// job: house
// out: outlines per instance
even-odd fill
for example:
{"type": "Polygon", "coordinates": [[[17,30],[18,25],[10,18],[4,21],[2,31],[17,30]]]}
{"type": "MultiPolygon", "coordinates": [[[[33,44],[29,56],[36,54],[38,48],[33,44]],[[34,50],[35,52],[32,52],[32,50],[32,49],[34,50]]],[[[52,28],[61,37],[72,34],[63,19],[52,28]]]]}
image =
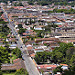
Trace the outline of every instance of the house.
{"type": "Polygon", "coordinates": [[[26,45],[30,45],[28,44],[32,45],[35,44],[35,41],[29,41],[24,44],[26,45]]]}
{"type": "Polygon", "coordinates": [[[54,42],[49,44],[51,45],[50,46],[52,50],[57,47],[60,47],[58,43],[54,42]]]}
{"type": "Polygon", "coordinates": [[[34,27],[35,30],[44,30],[40,27],[34,27]]]}
{"type": "Polygon", "coordinates": [[[36,41],[34,42],[39,42],[50,41],[54,41],[59,42],[59,39],[57,38],[39,38],[34,40],[36,41]]]}
{"type": "Polygon", "coordinates": [[[41,28],[45,26],[42,25],[40,26],[38,26],[34,27],[34,30],[45,30],[45,28],[41,28]]]}
{"type": "Polygon", "coordinates": [[[35,56],[35,53],[34,53],[29,56],[32,58],[36,57],[35,56]]]}
{"type": "Polygon", "coordinates": [[[66,64],[59,64],[63,67],[60,67],[64,70],[68,70],[68,65],[66,64]]]}
{"type": "Polygon", "coordinates": [[[37,52],[49,51],[51,50],[50,47],[48,47],[42,44],[38,44],[40,45],[34,45],[34,50],[35,54],[37,52]]]}
{"type": "Polygon", "coordinates": [[[34,36],[37,35],[35,34],[37,33],[32,30],[26,30],[26,32],[21,35],[26,36],[31,36],[29,35],[34,36]]]}
{"type": "Polygon", "coordinates": [[[12,49],[13,49],[17,47],[17,45],[15,44],[13,44],[8,47],[12,49]]]}
{"type": "Polygon", "coordinates": [[[11,38],[7,38],[6,41],[7,42],[10,44],[16,44],[16,38],[15,38],[9,37],[11,38]]]}
{"type": "Polygon", "coordinates": [[[24,62],[22,59],[18,58],[18,59],[13,60],[13,64],[8,64],[10,63],[6,64],[2,64],[1,67],[2,67],[1,70],[17,70],[23,68],[25,69],[24,62]]]}
{"type": "Polygon", "coordinates": [[[27,50],[29,54],[30,55],[34,53],[34,51],[32,45],[28,44],[29,45],[26,45],[27,50]]]}
{"type": "Polygon", "coordinates": [[[59,72],[56,72],[58,73],[54,75],[63,75],[59,72]]]}
{"type": "Polygon", "coordinates": [[[37,52],[43,52],[45,50],[42,48],[38,48],[40,49],[36,49],[34,50],[35,54],[37,52]]]}
{"type": "Polygon", "coordinates": [[[39,70],[40,74],[42,70],[44,73],[49,72],[47,73],[52,73],[52,71],[58,66],[56,64],[52,65],[54,64],[45,64],[41,65],[37,65],[37,69],[39,70]]]}
{"type": "Polygon", "coordinates": [[[74,44],[75,47],[75,40],[71,39],[73,40],[70,39],[68,40],[62,40],[60,41],[66,43],[70,43],[74,44]]]}
{"type": "Polygon", "coordinates": [[[11,34],[9,34],[8,33],[7,38],[13,38],[15,36],[11,34]]]}

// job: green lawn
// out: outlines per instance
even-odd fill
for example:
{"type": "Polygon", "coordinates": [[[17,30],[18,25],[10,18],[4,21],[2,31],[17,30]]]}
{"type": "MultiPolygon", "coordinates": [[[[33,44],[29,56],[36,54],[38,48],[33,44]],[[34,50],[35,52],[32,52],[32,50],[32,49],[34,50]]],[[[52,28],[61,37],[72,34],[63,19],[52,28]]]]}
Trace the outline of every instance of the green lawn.
{"type": "MultiPolygon", "coordinates": [[[[12,64],[14,59],[15,60],[17,57],[16,55],[12,53],[11,56],[13,56],[8,58],[11,59],[12,59],[12,64]]],[[[10,56],[10,53],[9,54],[10,56]]]]}
{"type": "Polygon", "coordinates": [[[12,54],[12,60],[15,60],[17,58],[16,55],[12,54]]]}
{"type": "Polygon", "coordinates": [[[0,32],[0,38],[6,38],[6,34],[5,36],[4,33],[0,32]]]}
{"type": "Polygon", "coordinates": [[[7,74],[4,73],[3,75],[15,75],[15,73],[11,73],[7,74]]]}

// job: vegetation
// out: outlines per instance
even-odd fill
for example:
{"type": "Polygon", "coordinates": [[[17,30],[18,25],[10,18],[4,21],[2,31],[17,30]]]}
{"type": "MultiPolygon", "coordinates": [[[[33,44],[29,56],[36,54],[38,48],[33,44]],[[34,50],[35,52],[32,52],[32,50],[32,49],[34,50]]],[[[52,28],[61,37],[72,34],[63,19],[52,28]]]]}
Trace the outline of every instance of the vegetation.
{"type": "Polygon", "coordinates": [[[37,38],[40,37],[38,38],[43,38],[43,35],[42,35],[44,31],[42,30],[34,30],[37,34],[37,38]]]}
{"type": "Polygon", "coordinates": [[[61,69],[62,66],[60,66],[56,67],[53,71],[54,75],[55,74],[58,72],[62,73],[63,71],[62,67],[61,69]]]}
{"type": "MultiPolygon", "coordinates": [[[[17,16],[11,16],[14,17],[19,17],[17,16]]],[[[12,9],[12,8],[11,7],[11,9],[12,9]]]]}
{"type": "Polygon", "coordinates": [[[15,73],[3,73],[3,75],[15,75],[15,73]]]}
{"type": "Polygon", "coordinates": [[[12,53],[11,57],[12,56],[16,58],[21,58],[22,56],[21,57],[21,53],[20,49],[16,48],[12,50],[11,50],[6,46],[4,47],[0,46],[0,63],[9,63],[10,62],[9,57],[9,53],[12,53]],[[16,56],[17,57],[14,56],[15,54],[16,56]]]}
{"type": "Polygon", "coordinates": [[[8,63],[9,62],[8,55],[8,50],[4,47],[0,46],[0,63],[8,63]]]}
{"type": "Polygon", "coordinates": [[[51,22],[53,23],[48,23],[48,25],[44,27],[45,29],[45,33],[48,33],[46,32],[50,33],[51,33],[51,31],[52,27],[55,33],[56,27],[58,27],[55,23],[51,22]]]}
{"type": "Polygon", "coordinates": [[[9,22],[6,22],[2,19],[0,17],[0,24],[7,24],[9,22]]]}
{"type": "Polygon", "coordinates": [[[70,14],[74,14],[75,12],[75,10],[73,9],[68,9],[70,10],[66,9],[54,9],[53,12],[60,13],[65,12],[63,13],[70,14]]]}
{"type": "MultiPolygon", "coordinates": [[[[4,70],[2,75],[29,75],[26,69],[20,68],[22,69],[16,70],[8,70],[6,71],[4,70]]],[[[0,73],[0,75],[1,75],[1,74],[0,73]]]]}
{"type": "MultiPolygon", "coordinates": [[[[43,5],[48,5],[54,3],[56,5],[69,5],[74,6],[75,4],[74,0],[64,0],[66,1],[62,0],[26,0],[25,1],[29,1],[27,2],[31,5],[35,4],[36,1],[38,3],[36,4],[43,5]],[[69,4],[69,1],[73,1],[71,2],[69,4]]],[[[12,1],[10,2],[15,1],[23,1],[25,0],[0,0],[0,2],[4,2],[7,3],[7,1],[12,1]]],[[[23,6],[21,2],[19,3],[13,4],[16,6],[21,5],[19,6],[23,6]]]]}
{"type": "Polygon", "coordinates": [[[3,19],[0,19],[0,25],[1,23],[0,28],[0,38],[4,38],[5,37],[9,34],[10,30],[8,26],[7,27],[7,22],[4,22],[3,19]]]}
{"type": "Polygon", "coordinates": [[[4,47],[0,46],[0,75],[4,74],[3,73],[1,70],[1,63],[8,63],[9,62],[8,55],[8,50],[4,47]]]}
{"type": "Polygon", "coordinates": [[[23,28],[22,25],[23,24],[18,24],[18,28],[23,28]]]}
{"type": "Polygon", "coordinates": [[[18,70],[15,72],[15,75],[29,75],[27,71],[28,70],[26,70],[22,68],[18,70]]]}
{"type": "Polygon", "coordinates": [[[21,3],[15,3],[14,6],[23,6],[23,4],[21,3]]]}
{"type": "Polygon", "coordinates": [[[73,44],[69,43],[68,44],[64,43],[60,43],[60,47],[56,47],[52,52],[37,52],[35,56],[35,61],[36,59],[37,64],[46,63],[47,63],[47,59],[48,61],[49,59],[50,63],[61,64],[59,63],[68,64],[71,71],[71,68],[74,73],[75,63],[75,46],[74,48],[73,44]]]}
{"type": "MultiPolygon", "coordinates": [[[[1,71],[1,63],[10,63],[10,59],[14,60],[14,59],[21,58],[22,56],[21,56],[21,52],[20,49],[16,48],[12,50],[9,49],[9,46],[6,45],[5,47],[0,46],[0,75],[6,72],[1,71]],[[11,57],[13,57],[11,58],[11,57]],[[10,54],[11,54],[11,55],[10,54]],[[12,58],[13,58],[13,59],[12,58]]],[[[8,73],[9,73],[9,72],[8,73]]]]}
{"type": "MultiPolygon", "coordinates": [[[[74,0],[64,0],[66,1],[62,0],[37,0],[37,4],[41,5],[45,6],[43,5],[48,5],[54,3],[56,5],[69,5],[74,6],[75,4],[74,0]],[[69,3],[67,2],[72,1],[74,2],[69,3]]],[[[36,0],[35,0],[29,0],[29,4],[33,5],[35,1],[36,3],[36,0]]]]}
{"type": "Polygon", "coordinates": [[[0,64],[0,75],[4,74],[3,73],[1,70],[1,62],[0,64]]]}
{"type": "Polygon", "coordinates": [[[75,66],[71,67],[70,66],[69,70],[64,70],[62,75],[75,75],[75,66]]]}
{"type": "Polygon", "coordinates": [[[60,13],[71,14],[75,14],[75,10],[71,8],[72,9],[54,9],[53,11],[49,11],[47,12],[48,14],[51,13],[60,13]]]}
{"type": "Polygon", "coordinates": [[[18,57],[16,58],[21,58],[22,56],[21,57],[21,53],[20,49],[16,48],[13,50],[13,54],[14,54],[18,57]]]}
{"type": "Polygon", "coordinates": [[[22,35],[26,30],[27,29],[20,28],[18,33],[22,35]]]}
{"type": "Polygon", "coordinates": [[[52,27],[55,33],[56,27],[59,27],[57,25],[52,22],[53,23],[50,23],[44,27],[41,28],[46,30],[36,30],[32,29],[37,33],[37,38],[43,38],[45,34],[51,33],[51,31],[52,27]]]}
{"type": "Polygon", "coordinates": [[[35,56],[35,62],[36,60],[37,64],[46,63],[48,59],[49,60],[50,60],[51,54],[51,52],[47,52],[43,51],[45,52],[37,52],[35,56]]]}
{"type": "Polygon", "coordinates": [[[3,13],[4,12],[0,12],[0,17],[3,13]]]}

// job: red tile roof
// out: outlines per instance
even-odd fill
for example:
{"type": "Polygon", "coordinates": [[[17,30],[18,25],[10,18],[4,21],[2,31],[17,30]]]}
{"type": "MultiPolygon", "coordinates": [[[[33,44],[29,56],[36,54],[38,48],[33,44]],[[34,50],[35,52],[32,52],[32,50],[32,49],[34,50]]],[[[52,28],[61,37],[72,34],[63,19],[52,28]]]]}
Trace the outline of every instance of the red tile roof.
{"type": "Polygon", "coordinates": [[[27,49],[28,50],[32,50],[34,48],[32,46],[28,46],[27,49]]]}
{"type": "Polygon", "coordinates": [[[38,67],[43,68],[47,68],[49,67],[54,68],[52,67],[56,68],[57,66],[58,65],[53,65],[49,64],[51,65],[45,64],[43,65],[38,65],[38,67]]]}
{"type": "Polygon", "coordinates": [[[18,58],[19,59],[15,59],[13,62],[13,64],[4,64],[0,65],[3,67],[0,69],[5,70],[17,70],[23,68],[25,69],[24,62],[22,59],[18,58]]]}
{"type": "Polygon", "coordinates": [[[69,66],[66,64],[59,64],[63,66],[69,66]]]}
{"type": "Polygon", "coordinates": [[[35,39],[36,42],[41,41],[59,41],[59,39],[57,38],[38,38],[40,39],[35,39]]]}

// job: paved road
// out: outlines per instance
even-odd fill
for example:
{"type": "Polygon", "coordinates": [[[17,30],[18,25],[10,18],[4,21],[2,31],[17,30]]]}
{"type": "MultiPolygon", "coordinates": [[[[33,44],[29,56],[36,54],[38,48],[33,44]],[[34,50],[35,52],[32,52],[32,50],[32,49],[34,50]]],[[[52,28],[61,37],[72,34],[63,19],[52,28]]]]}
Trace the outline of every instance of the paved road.
{"type": "Polygon", "coordinates": [[[8,18],[8,16],[5,10],[3,9],[3,6],[1,6],[2,9],[5,15],[5,17],[7,19],[7,21],[9,21],[9,25],[8,24],[9,27],[12,31],[13,34],[14,34],[14,36],[16,36],[16,39],[18,39],[17,44],[18,44],[18,48],[20,48],[20,50],[22,51],[22,57],[24,59],[24,63],[29,74],[29,75],[40,75],[39,71],[37,69],[32,60],[31,57],[28,56],[27,51],[25,45],[23,44],[23,41],[21,40],[20,35],[17,32],[14,26],[15,26],[14,23],[10,21],[10,19],[8,18]],[[21,48],[21,47],[23,47],[21,48]],[[26,51],[24,52],[24,51],[26,51]],[[26,52],[26,53],[25,53],[26,52]]]}

